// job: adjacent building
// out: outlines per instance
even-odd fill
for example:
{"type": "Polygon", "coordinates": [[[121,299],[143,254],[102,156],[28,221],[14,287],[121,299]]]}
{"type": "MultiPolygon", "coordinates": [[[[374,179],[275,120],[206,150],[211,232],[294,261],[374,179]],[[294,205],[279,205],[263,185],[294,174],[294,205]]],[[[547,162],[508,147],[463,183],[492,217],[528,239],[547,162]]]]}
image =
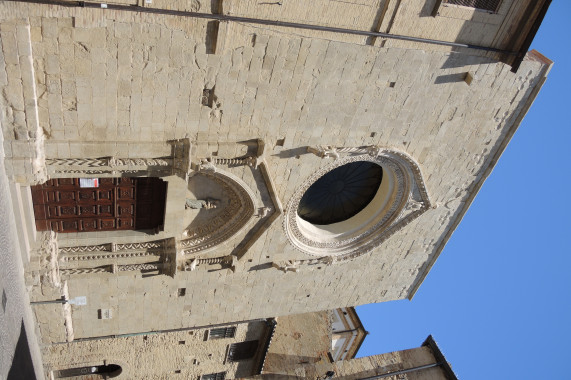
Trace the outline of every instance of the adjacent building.
{"type": "Polygon", "coordinates": [[[191,379],[208,380],[239,379],[351,379],[400,378],[432,380],[457,380],[456,376],[431,336],[418,348],[355,359],[359,347],[367,333],[359,320],[354,308],[343,308],[335,310],[309,313],[228,325],[180,329],[172,331],[154,331],[92,339],[78,339],[72,342],[51,345],[45,349],[44,356],[47,377],[51,379],[69,379],[86,380],[122,377],[130,379],[191,379]]]}
{"type": "Polygon", "coordinates": [[[109,336],[96,339],[79,339],[71,343],[55,344],[45,348],[43,357],[47,379],[73,379],[78,380],[115,378],[136,379],[190,379],[213,380],[243,378],[260,374],[275,327],[275,320],[257,320],[235,324],[179,329],[168,331],[151,331],[121,336],[109,336]]]}

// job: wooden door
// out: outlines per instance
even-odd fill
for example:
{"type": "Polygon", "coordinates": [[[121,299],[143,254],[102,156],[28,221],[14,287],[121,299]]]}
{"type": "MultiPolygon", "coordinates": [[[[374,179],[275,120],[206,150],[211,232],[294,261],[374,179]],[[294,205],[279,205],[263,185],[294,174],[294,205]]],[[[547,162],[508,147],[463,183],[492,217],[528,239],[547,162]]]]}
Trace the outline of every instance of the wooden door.
{"type": "Polygon", "coordinates": [[[98,231],[146,229],[156,229],[163,225],[166,194],[166,184],[158,178],[99,178],[99,187],[81,187],[78,178],[61,178],[49,180],[44,184],[32,187],[32,195],[37,231],[50,230],[61,233],[98,231]]]}

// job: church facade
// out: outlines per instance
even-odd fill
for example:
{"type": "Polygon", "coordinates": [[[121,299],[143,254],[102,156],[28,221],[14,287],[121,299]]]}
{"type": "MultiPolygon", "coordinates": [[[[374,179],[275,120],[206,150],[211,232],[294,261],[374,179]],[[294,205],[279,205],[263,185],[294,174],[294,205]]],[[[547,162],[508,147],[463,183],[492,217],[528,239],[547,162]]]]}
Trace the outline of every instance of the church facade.
{"type": "Polygon", "coordinates": [[[43,342],[51,344],[83,339],[254,320],[413,297],[519,125],[546,78],[552,63],[536,51],[526,52],[549,2],[508,0],[480,2],[422,0],[332,1],[218,1],[122,0],[115,3],[59,1],[13,1],[0,3],[1,56],[0,60],[1,120],[7,172],[12,180],[22,246],[28,249],[26,277],[33,301],[86,298],[85,304],[42,304],[34,307],[43,342]]]}

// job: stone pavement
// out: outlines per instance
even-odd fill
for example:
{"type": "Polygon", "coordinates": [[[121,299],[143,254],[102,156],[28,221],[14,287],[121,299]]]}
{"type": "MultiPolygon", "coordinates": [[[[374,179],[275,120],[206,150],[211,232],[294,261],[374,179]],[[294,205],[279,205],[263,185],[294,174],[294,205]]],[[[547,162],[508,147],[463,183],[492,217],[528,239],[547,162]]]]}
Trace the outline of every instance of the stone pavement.
{"type": "Polygon", "coordinates": [[[15,224],[11,222],[14,218],[11,198],[4,166],[4,153],[3,144],[0,144],[0,293],[1,300],[0,311],[0,380],[21,380],[44,379],[40,351],[35,331],[36,329],[24,283],[23,267],[15,224]]]}

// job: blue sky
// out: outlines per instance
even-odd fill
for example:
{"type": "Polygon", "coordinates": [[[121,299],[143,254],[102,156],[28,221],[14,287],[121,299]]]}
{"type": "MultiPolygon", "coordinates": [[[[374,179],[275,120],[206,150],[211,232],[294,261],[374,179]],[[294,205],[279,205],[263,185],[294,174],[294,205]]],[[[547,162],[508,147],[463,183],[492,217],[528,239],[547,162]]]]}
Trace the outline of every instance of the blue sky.
{"type": "Polygon", "coordinates": [[[571,372],[567,368],[571,351],[571,243],[571,209],[569,157],[571,150],[571,52],[571,0],[554,0],[534,41],[531,46],[555,62],[544,87],[499,162],[412,301],[405,300],[361,306],[357,310],[369,334],[357,357],[416,347],[431,333],[460,379],[571,379],[571,372]]]}

